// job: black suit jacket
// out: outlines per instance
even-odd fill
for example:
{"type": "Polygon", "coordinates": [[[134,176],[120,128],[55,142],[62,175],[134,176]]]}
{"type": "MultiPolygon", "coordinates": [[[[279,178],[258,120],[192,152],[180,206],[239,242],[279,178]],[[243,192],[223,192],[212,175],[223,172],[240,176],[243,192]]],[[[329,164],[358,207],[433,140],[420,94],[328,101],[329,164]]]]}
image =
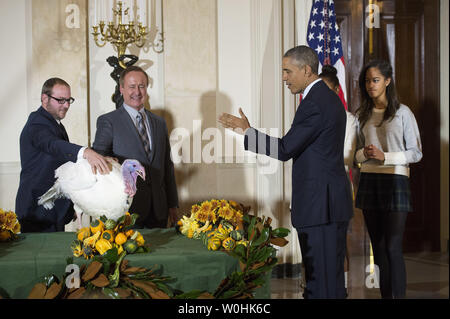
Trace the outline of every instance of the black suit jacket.
{"type": "Polygon", "coordinates": [[[343,152],[346,124],[346,116],[345,109],[337,95],[329,89],[323,81],[318,81],[311,89],[306,97],[298,107],[291,128],[283,138],[273,138],[252,128],[247,131],[244,142],[246,150],[268,155],[283,161],[293,159],[292,180],[292,213],[291,218],[293,226],[297,228],[350,220],[353,215],[352,199],[344,165],[343,152]],[[270,150],[271,143],[275,150],[270,150]]]}
{"type": "Polygon", "coordinates": [[[20,150],[21,166],[20,181],[16,199],[16,213],[25,233],[31,228],[35,231],[63,231],[65,226],[73,217],[73,212],[71,200],[66,199],[59,199],[55,201],[55,207],[51,210],[46,210],[41,206],[37,205],[38,198],[45,193],[48,189],[52,187],[55,181],[55,170],[61,165],[69,161],[76,162],[78,153],[82,146],[80,146],[69,142],[67,135],[52,116],[42,106],[36,111],[31,113],[20,135],[20,150]]]}
{"type": "Polygon", "coordinates": [[[145,167],[146,173],[146,179],[144,183],[139,177],[137,180],[137,191],[130,209],[130,213],[136,213],[140,215],[140,220],[145,220],[151,211],[153,206],[153,212],[157,220],[162,221],[167,221],[168,215],[168,208],[178,207],[178,198],[174,172],[174,166],[170,156],[170,146],[167,127],[164,119],[146,110],[145,111],[151,127],[151,137],[152,151],[149,159],[146,154],[141,140],[135,125],[127,112],[122,105],[120,108],[101,116],[97,120],[97,129],[93,148],[103,155],[117,157],[120,162],[128,158],[137,160],[145,167]]]}

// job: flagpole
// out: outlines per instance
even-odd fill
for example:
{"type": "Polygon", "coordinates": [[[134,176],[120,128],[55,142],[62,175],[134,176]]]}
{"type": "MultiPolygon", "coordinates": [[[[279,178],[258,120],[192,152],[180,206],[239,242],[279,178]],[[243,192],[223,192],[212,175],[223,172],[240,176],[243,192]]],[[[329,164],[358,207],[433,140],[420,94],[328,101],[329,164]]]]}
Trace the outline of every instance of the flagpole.
{"type": "MultiPolygon", "coordinates": [[[[371,20],[369,31],[369,58],[371,58],[373,54],[373,26],[372,19],[374,18],[373,15],[373,11],[370,12],[372,12],[371,14],[372,16],[370,22],[371,20]]],[[[372,11],[372,8],[373,0],[369,0],[369,7],[372,11]]]]}

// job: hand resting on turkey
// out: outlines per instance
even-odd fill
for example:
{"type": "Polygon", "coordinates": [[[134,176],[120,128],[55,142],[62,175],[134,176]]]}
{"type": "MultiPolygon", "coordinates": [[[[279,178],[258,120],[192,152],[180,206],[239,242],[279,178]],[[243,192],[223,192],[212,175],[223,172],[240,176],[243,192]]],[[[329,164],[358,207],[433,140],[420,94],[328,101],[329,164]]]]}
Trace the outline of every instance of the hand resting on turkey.
{"type": "Polygon", "coordinates": [[[38,204],[43,206],[47,209],[53,208],[55,200],[64,197],[70,199],[73,203],[77,218],[79,228],[81,228],[81,214],[84,213],[96,219],[100,218],[103,215],[110,219],[116,220],[125,214],[128,210],[131,204],[136,191],[136,182],[138,175],[145,181],[145,169],[137,160],[129,159],[125,160],[122,165],[109,158],[108,161],[112,166],[110,174],[102,175],[98,173],[94,175],[87,160],[83,159],[78,160],[76,163],[70,162],[65,163],[55,170],[55,174],[56,180],[53,186],[44,194],[39,199],[38,204]]]}

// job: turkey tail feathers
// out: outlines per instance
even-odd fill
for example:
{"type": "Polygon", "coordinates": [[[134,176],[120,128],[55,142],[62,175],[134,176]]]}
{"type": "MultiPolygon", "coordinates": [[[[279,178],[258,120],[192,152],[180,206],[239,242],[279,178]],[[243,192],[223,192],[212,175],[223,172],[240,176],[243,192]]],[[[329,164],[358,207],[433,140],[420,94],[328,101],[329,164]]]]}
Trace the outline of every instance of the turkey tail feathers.
{"type": "Polygon", "coordinates": [[[57,184],[56,184],[52,187],[45,193],[40,197],[39,198],[38,205],[42,205],[45,209],[49,210],[53,208],[54,206],[54,201],[59,198],[61,197],[61,193],[59,191],[59,187],[58,189],[57,184]]]}

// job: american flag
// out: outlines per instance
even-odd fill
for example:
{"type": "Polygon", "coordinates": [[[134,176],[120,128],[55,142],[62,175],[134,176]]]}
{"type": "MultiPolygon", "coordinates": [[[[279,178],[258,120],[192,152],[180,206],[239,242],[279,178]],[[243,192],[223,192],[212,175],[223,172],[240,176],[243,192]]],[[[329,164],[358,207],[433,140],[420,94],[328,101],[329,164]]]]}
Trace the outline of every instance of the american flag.
{"type": "Polygon", "coordinates": [[[338,25],[336,22],[336,18],[333,0],[313,0],[307,32],[307,42],[309,47],[315,50],[318,55],[320,64],[319,67],[319,75],[323,65],[333,65],[337,70],[337,75],[341,86],[340,95],[341,100],[347,110],[347,97],[345,75],[345,62],[344,62],[341,38],[338,25]]]}

